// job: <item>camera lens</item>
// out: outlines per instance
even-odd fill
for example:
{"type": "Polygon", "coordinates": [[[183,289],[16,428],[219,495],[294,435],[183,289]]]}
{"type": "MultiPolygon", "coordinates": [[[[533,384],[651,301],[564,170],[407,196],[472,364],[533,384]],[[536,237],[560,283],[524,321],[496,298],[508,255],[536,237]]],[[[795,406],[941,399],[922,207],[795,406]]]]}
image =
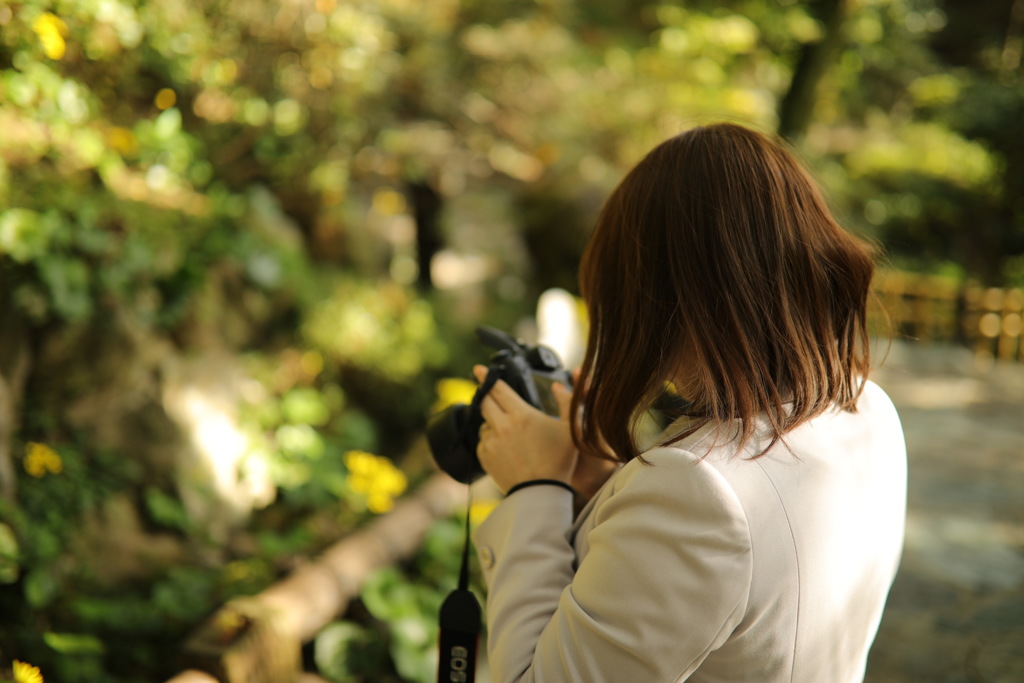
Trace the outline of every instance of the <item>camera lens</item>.
{"type": "Polygon", "coordinates": [[[427,439],[434,459],[440,469],[459,482],[469,484],[483,476],[484,472],[475,453],[477,438],[477,433],[465,434],[470,411],[469,406],[461,403],[450,407],[436,414],[429,419],[427,427],[427,439]]]}

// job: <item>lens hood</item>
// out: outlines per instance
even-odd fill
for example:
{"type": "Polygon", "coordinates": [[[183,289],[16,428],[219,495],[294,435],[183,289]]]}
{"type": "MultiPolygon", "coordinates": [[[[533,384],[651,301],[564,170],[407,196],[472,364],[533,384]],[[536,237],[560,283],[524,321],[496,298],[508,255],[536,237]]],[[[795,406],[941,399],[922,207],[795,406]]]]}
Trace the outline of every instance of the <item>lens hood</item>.
{"type": "Polygon", "coordinates": [[[485,475],[475,452],[476,444],[476,434],[467,435],[465,431],[470,412],[470,406],[463,404],[455,404],[435,414],[429,418],[426,431],[428,442],[434,458],[439,468],[454,479],[462,483],[469,484],[485,475]]]}

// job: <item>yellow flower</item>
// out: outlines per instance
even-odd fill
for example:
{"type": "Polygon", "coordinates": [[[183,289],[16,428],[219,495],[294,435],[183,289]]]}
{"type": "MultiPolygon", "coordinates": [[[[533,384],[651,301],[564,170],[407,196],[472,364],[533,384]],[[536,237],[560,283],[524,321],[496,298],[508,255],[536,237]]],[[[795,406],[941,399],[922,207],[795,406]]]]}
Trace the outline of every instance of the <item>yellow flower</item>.
{"type": "Polygon", "coordinates": [[[107,141],[109,146],[124,156],[129,156],[135,154],[138,149],[138,143],[132,130],[122,127],[112,127],[107,134],[107,141]]]}
{"type": "Polygon", "coordinates": [[[368,510],[379,515],[390,510],[394,507],[394,499],[399,496],[406,490],[408,483],[405,474],[391,463],[389,459],[363,451],[354,450],[346,453],[344,459],[348,474],[348,484],[351,491],[364,497],[368,510]]]}
{"type": "Polygon", "coordinates": [[[44,444],[31,442],[26,445],[26,454],[23,465],[27,473],[36,478],[41,478],[48,473],[59,474],[63,469],[63,463],[61,458],[55,450],[44,444]]]}
{"type": "Polygon", "coordinates": [[[245,615],[233,608],[228,607],[223,609],[215,615],[213,622],[213,626],[215,630],[217,639],[223,643],[231,642],[248,626],[249,620],[245,615]]]}
{"type": "Polygon", "coordinates": [[[394,500],[389,495],[377,492],[367,494],[367,508],[372,512],[376,514],[383,514],[394,508],[394,500]]]}
{"type": "Polygon", "coordinates": [[[389,216],[394,216],[406,212],[407,204],[405,197],[395,190],[388,188],[376,190],[371,201],[373,210],[382,215],[389,216]]]}
{"type": "Polygon", "coordinates": [[[33,23],[33,28],[47,57],[54,60],[62,59],[66,51],[66,45],[64,37],[67,33],[67,26],[63,20],[50,12],[46,12],[38,16],[33,23]]]}
{"type": "Polygon", "coordinates": [[[177,101],[177,97],[175,91],[169,88],[164,88],[158,91],[154,99],[155,106],[162,111],[173,107],[177,101]]]}
{"type": "Polygon", "coordinates": [[[351,475],[365,475],[370,473],[375,469],[376,465],[377,456],[364,451],[353,450],[347,452],[344,456],[345,465],[351,475]]]}
{"type": "Polygon", "coordinates": [[[437,399],[433,407],[433,412],[438,412],[452,405],[471,402],[477,388],[477,384],[467,379],[455,378],[440,379],[436,384],[437,399]]]}
{"type": "Polygon", "coordinates": [[[14,659],[13,665],[14,683],[44,683],[44,679],[40,672],[39,668],[14,659]]]}
{"type": "Polygon", "coordinates": [[[324,358],[319,352],[310,350],[303,353],[300,359],[300,366],[304,373],[310,378],[314,378],[320,374],[324,367],[324,358]]]}

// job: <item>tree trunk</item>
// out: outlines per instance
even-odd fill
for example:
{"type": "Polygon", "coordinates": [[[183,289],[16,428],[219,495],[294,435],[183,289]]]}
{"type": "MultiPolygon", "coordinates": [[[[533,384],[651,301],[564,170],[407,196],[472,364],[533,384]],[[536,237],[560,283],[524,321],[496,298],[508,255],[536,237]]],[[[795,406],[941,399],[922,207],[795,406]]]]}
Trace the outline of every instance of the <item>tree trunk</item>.
{"type": "Polygon", "coordinates": [[[11,451],[11,443],[19,428],[20,404],[31,362],[31,350],[26,327],[20,318],[8,309],[5,313],[6,322],[0,333],[0,500],[13,504],[16,499],[16,469],[14,455],[11,451]]]}
{"type": "Polygon", "coordinates": [[[817,97],[817,88],[840,53],[843,46],[843,27],[849,8],[849,0],[819,0],[812,4],[812,9],[823,27],[823,34],[817,42],[807,43],[803,47],[794,70],[790,86],[779,105],[779,135],[792,142],[798,142],[804,135],[812,119],[817,97]]]}
{"type": "Polygon", "coordinates": [[[417,285],[422,290],[427,291],[433,288],[431,272],[431,263],[434,256],[441,248],[443,244],[440,232],[440,216],[443,205],[441,197],[427,181],[410,181],[407,186],[408,193],[411,199],[416,230],[418,272],[417,285]]]}

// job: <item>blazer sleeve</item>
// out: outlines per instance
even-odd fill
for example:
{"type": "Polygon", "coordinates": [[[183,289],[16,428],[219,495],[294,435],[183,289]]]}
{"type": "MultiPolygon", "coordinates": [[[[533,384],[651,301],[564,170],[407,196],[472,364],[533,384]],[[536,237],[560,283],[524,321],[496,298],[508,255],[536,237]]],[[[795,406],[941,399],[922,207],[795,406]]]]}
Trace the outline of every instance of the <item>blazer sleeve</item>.
{"type": "Polygon", "coordinates": [[[743,618],[751,579],[751,546],[744,510],[729,485],[714,468],[686,451],[661,447],[643,455],[648,464],[632,460],[609,484],[613,489],[594,506],[595,523],[588,536],[589,549],[574,573],[575,556],[570,538],[572,523],[571,494],[556,487],[530,487],[504,500],[477,531],[475,538],[489,590],[487,603],[488,645],[492,681],[649,681],[653,683],[676,681],[689,676],[710,652],[722,645],[743,618]]]}

